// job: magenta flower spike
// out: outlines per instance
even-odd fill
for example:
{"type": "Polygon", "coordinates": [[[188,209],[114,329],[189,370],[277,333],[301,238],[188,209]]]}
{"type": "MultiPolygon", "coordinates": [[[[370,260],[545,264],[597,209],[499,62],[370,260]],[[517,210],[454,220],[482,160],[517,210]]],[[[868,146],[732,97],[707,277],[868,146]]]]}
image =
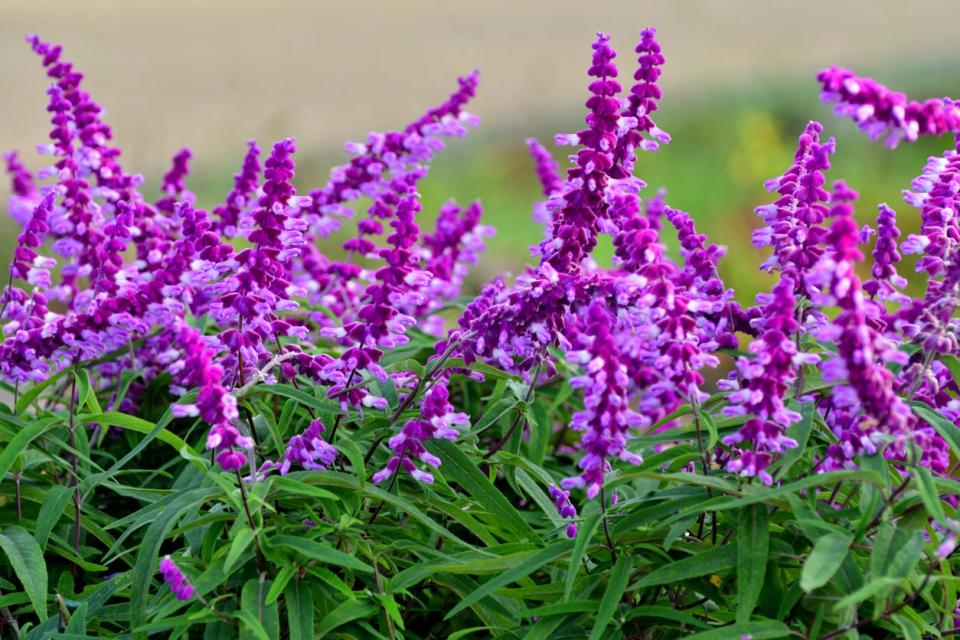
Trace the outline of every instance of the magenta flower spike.
{"type": "Polygon", "coordinates": [[[834,103],[837,115],[851,118],[873,141],[884,137],[886,146],[895,147],[902,139],[912,143],[922,136],[940,136],[946,133],[960,133],[960,106],[948,98],[927,100],[923,103],[908,99],[906,95],[889,89],[872,78],[858,76],[848,69],[837,67],[831,67],[820,71],[816,78],[822,87],[821,96],[824,102],[834,103]]]}
{"type": "Polygon", "coordinates": [[[194,594],[194,588],[180,568],[176,565],[168,554],[161,560],[159,568],[164,581],[178,600],[185,601],[190,600],[194,594]]]}

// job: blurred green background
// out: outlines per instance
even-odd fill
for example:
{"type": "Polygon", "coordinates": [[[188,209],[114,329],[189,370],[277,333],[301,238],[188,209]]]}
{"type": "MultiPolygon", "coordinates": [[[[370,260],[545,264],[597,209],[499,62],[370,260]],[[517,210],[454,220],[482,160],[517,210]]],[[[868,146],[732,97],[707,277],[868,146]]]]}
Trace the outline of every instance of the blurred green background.
{"type": "MultiPolygon", "coordinates": [[[[789,166],[797,136],[808,119],[820,119],[839,142],[829,180],[843,178],[862,193],[857,215],[869,223],[879,202],[888,201],[899,213],[905,232],[917,228],[917,212],[902,203],[900,192],[922,168],[925,158],[953,144],[949,139],[927,140],[892,151],[868,140],[819,101],[815,73],[831,63],[847,66],[918,98],[960,94],[960,40],[954,36],[960,4],[936,0],[919,5],[879,1],[779,3],[753,2],[450,2],[228,2],[224,0],[121,3],[96,0],[80,3],[2,0],[0,10],[0,149],[20,149],[33,167],[39,166],[29,151],[47,135],[46,79],[22,36],[34,32],[65,45],[66,56],[87,74],[85,86],[105,108],[128,170],[143,172],[154,194],[169,157],[184,145],[195,153],[189,185],[204,206],[213,206],[229,189],[249,137],[266,146],[283,135],[298,137],[298,186],[302,192],[322,183],[330,167],[345,160],[342,141],[364,138],[367,131],[399,127],[444,98],[455,85],[455,77],[476,67],[482,71],[480,94],[470,110],[481,117],[481,127],[440,155],[423,186],[425,226],[446,199],[482,199],[487,223],[499,229],[474,276],[474,285],[503,270],[519,272],[542,231],[529,218],[539,188],[523,140],[532,135],[549,144],[555,132],[577,131],[582,121],[591,42],[597,28],[612,33],[622,77],[633,72],[633,47],[641,27],[655,25],[667,60],[662,83],[665,93],[656,122],[674,137],[660,152],[641,154],[636,173],[649,184],[649,193],[666,186],[670,205],[692,212],[701,231],[730,249],[721,271],[745,302],[771,284],[756,268],[765,255],[750,245],[750,231],[759,225],[752,208],[770,200],[761,183],[789,166]]],[[[17,233],[11,222],[0,223],[0,258],[6,262],[17,233]]],[[[601,262],[609,257],[609,245],[601,245],[601,262]]],[[[5,201],[9,186],[2,182],[0,196],[5,201]]]]}

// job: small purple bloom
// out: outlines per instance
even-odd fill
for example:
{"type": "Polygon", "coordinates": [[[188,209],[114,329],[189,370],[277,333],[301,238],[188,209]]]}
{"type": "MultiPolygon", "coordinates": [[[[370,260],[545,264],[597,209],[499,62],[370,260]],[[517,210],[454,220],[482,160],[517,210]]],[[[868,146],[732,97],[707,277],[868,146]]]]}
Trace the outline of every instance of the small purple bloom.
{"type": "Polygon", "coordinates": [[[161,560],[159,568],[163,578],[177,599],[183,601],[190,600],[194,594],[194,588],[180,568],[174,562],[168,554],[161,560]]]}

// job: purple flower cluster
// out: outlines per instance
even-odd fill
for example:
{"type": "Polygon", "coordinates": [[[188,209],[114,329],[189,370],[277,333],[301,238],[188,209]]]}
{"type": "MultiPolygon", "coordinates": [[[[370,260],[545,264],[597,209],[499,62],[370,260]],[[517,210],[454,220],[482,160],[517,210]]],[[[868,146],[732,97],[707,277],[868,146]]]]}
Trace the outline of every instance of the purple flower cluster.
{"type": "MultiPolygon", "coordinates": [[[[551,484],[549,487],[550,498],[554,500],[557,510],[560,516],[565,519],[572,520],[577,517],[577,510],[570,500],[570,492],[551,484]]],[[[566,535],[570,538],[576,538],[578,528],[576,522],[570,522],[567,526],[566,531],[566,535]]]]}
{"type": "Polygon", "coordinates": [[[180,568],[174,562],[168,554],[161,561],[159,566],[162,577],[178,600],[185,601],[190,600],[194,594],[194,588],[180,568]]]}
{"type": "Polygon", "coordinates": [[[912,143],[922,136],[938,136],[948,133],[960,133],[960,106],[948,98],[927,100],[922,103],[915,100],[908,100],[904,94],[891,90],[871,78],[858,76],[848,69],[837,67],[831,67],[820,72],[816,77],[822,86],[821,98],[826,102],[835,103],[836,114],[851,118],[873,141],[886,136],[885,144],[894,148],[902,139],[912,143]]]}
{"type": "Polygon", "coordinates": [[[571,386],[584,390],[584,410],[576,413],[571,420],[570,428],[584,433],[580,443],[585,453],[579,462],[581,475],[563,480],[564,488],[585,488],[588,497],[593,498],[603,486],[605,475],[609,468],[609,459],[622,459],[634,464],[642,462],[641,457],[627,449],[628,430],[648,423],[643,417],[629,408],[627,398],[627,387],[629,380],[626,367],[621,363],[616,340],[611,332],[612,323],[608,313],[602,304],[595,302],[587,309],[586,325],[579,339],[582,348],[568,353],[571,362],[585,369],[585,375],[570,379],[571,386]]]}
{"type": "Polygon", "coordinates": [[[207,436],[206,447],[217,452],[217,460],[224,469],[230,471],[239,469],[248,461],[244,452],[253,449],[253,440],[241,434],[234,425],[239,417],[236,400],[223,385],[224,371],[213,362],[215,354],[198,330],[184,325],[179,331],[176,342],[184,351],[183,358],[174,362],[169,368],[180,389],[198,388],[197,397],[195,403],[181,403],[173,405],[173,412],[176,417],[198,416],[212,426],[207,436]]]}
{"type": "Polygon", "coordinates": [[[401,467],[417,480],[431,485],[435,478],[430,472],[417,467],[413,460],[417,459],[426,465],[435,469],[440,466],[440,460],[426,449],[425,443],[431,439],[441,439],[456,440],[460,435],[459,428],[469,425],[469,417],[464,413],[455,411],[449,401],[449,393],[445,381],[439,381],[424,395],[420,403],[421,417],[407,422],[399,432],[388,441],[392,454],[384,468],[373,475],[372,481],[378,484],[396,474],[401,467]]]}
{"type": "Polygon", "coordinates": [[[757,213],[767,225],[753,233],[753,242],[756,247],[771,246],[774,252],[761,268],[768,271],[776,270],[793,281],[799,294],[807,295],[806,276],[824,253],[823,244],[828,233],[823,224],[828,211],[829,192],[823,187],[826,181],[824,172],[830,168],[829,159],[835,148],[833,137],[825,143],[820,143],[821,123],[811,121],[799,138],[793,165],[781,176],[768,181],[764,186],[780,195],[774,203],[756,208],[757,213]]]}
{"type": "Polygon", "coordinates": [[[258,187],[261,168],[259,160],[260,150],[256,142],[252,140],[247,142],[248,148],[240,172],[234,175],[234,186],[227,196],[224,204],[218,206],[212,211],[217,217],[219,230],[229,238],[237,235],[241,216],[252,201],[258,187]]]}
{"type": "Polygon", "coordinates": [[[733,389],[724,413],[733,416],[750,416],[739,430],[723,439],[724,444],[735,447],[739,450],[727,463],[727,470],[748,477],[758,477],[766,484],[772,484],[772,478],[766,470],[776,454],[797,446],[797,442],[785,435],[785,429],[798,420],[800,415],[785,406],[784,399],[789,385],[795,380],[798,366],[819,363],[819,356],[812,354],[799,354],[793,338],[799,328],[793,282],[784,276],[770,294],[757,300],[763,307],[763,315],[757,324],[759,336],[749,346],[751,358],[741,357],[737,363],[737,371],[728,386],[733,389]]]}
{"type": "MultiPolygon", "coordinates": [[[[645,196],[645,183],[633,175],[637,151],[653,151],[671,139],[653,121],[662,97],[659,82],[664,57],[653,28],[640,33],[633,84],[624,94],[609,37],[601,32],[593,43],[584,128],[574,134],[558,135],[555,142],[576,147],[564,176],[550,152],[531,138],[528,142],[544,197],[533,214],[545,227],[544,239],[531,249],[535,263],[515,279],[494,278],[467,304],[452,330],[446,320],[492,230],[483,224],[480,204],[443,204],[432,232],[421,234],[419,183],[447,139],[464,135],[476,119],[463,110],[476,93],[477,75],[465,76],[449,99],[402,128],[346,145],[351,158],[308,196],[296,195],[293,138],[276,141],[261,168],[259,147],[252,140],[229,195],[207,216],[186,187],[190,150],[177,152],[155,202],[143,198],[140,177],[124,171],[99,107],[80,86],[83,76],[61,58],[61,48],[30,38],[50,77],[50,166],[32,175],[14,154],[5,157],[12,184],[11,214],[21,227],[0,312],[4,323],[0,370],[11,382],[42,381],[70,366],[88,366],[104,392],[129,369],[139,373],[120,409],[135,412],[148,384],[163,373],[172,376],[175,417],[197,417],[209,426],[206,443],[223,470],[238,471],[252,458],[254,441],[240,431],[237,401],[263,382],[318,387],[323,408],[250,478],[254,482],[271,470],[324,472],[336,462],[337,449],[322,437],[332,417],[346,429],[367,414],[396,407],[404,422],[376,459],[375,483],[397,479],[401,470],[428,485],[441,461],[428,449],[430,439],[457,440],[470,419],[460,407],[460,376],[484,377],[466,368],[480,360],[529,383],[529,392],[571,372],[570,385],[582,391],[583,406],[570,420],[579,471],[548,491],[572,538],[578,529],[571,488],[597,497],[618,462],[641,463],[634,428],[660,432],[723,415],[738,426],[715,450],[702,452],[706,473],[733,473],[769,484],[775,457],[798,445],[786,432],[798,419],[794,403],[807,403],[837,436],[817,468],[854,468],[858,456],[880,453],[904,468],[917,463],[946,474],[950,463],[947,445],[937,431],[911,413],[910,401],[922,401],[960,426],[960,389],[940,355],[958,355],[956,311],[960,306],[960,149],[931,158],[904,198],[920,210],[920,231],[901,243],[895,211],[880,205],[870,280],[862,284],[855,270],[870,230],[858,228],[853,217],[854,192],[842,182],[826,185],[835,143],[816,121],[804,127],[790,168],[765,184],[777,200],[756,209],[765,225],[753,234],[754,245],[773,249],[761,268],[780,280],[752,309],[741,308],[719,274],[725,250],[697,231],[692,215],[668,206],[663,191],[645,196]],[[720,388],[720,407],[706,399],[720,351],[738,348],[742,334],[752,341],[720,388]],[[922,299],[910,298],[898,268],[902,254],[917,254],[928,287],[922,299]],[[328,257],[318,243],[354,216],[358,201],[369,202],[342,246],[347,258],[328,257]],[[439,337],[425,374],[400,349],[418,351],[423,334],[439,337]],[[601,266],[592,256],[602,233],[611,236],[613,265],[601,266]],[[803,377],[820,359],[826,386],[804,391],[803,377]],[[678,256],[666,249],[664,219],[679,242],[678,256]],[[60,261],[42,254],[48,244],[60,261]]],[[[820,74],[826,98],[873,136],[895,141],[960,131],[960,113],[949,99],[919,104],[843,69],[829,69],[820,74]]],[[[177,597],[186,600],[194,591],[176,565],[166,557],[160,568],[177,597]]]]}
{"type": "Polygon", "coordinates": [[[902,354],[871,326],[877,308],[865,302],[859,277],[855,271],[855,264],[864,257],[858,247],[861,237],[854,219],[852,201],[857,196],[842,184],[834,186],[833,206],[830,212],[833,220],[827,240],[829,251],[817,267],[819,279],[823,284],[821,304],[834,304],[842,310],[833,322],[820,330],[819,338],[835,341],[838,354],[825,362],[822,369],[825,380],[847,382],[833,391],[832,404],[843,414],[859,409],[858,417],[850,424],[844,425],[838,435],[839,443],[830,446],[827,465],[841,466],[858,453],[876,454],[884,436],[903,441],[911,437],[915,420],[909,407],[894,391],[893,374],[884,366],[883,362],[902,361],[902,354]]]}
{"type": "Polygon", "coordinates": [[[336,447],[321,438],[326,426],[319,420],[314,419],[303,432],[289,439],[279,471],[281,475],[286,475],[294,463],[308,470],[321,471],[326,470],[335,462],[337,455],[336,447]]]}

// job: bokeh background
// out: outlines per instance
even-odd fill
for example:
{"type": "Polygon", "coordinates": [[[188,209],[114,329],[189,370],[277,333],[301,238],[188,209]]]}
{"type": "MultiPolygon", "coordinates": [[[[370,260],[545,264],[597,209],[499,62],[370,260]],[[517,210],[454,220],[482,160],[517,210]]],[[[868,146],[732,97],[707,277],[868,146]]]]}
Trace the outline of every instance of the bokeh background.
{"type": "MultiPolygon", "coordinates": [[[[654,189],[666,186],[670,205],[692,211],[701,230],[730,250],[721,270],[745,301],[770,284],[756,269],[765,256],[750,245],[750,230],[759,225],[752,208],[770,200],[761,183],[788,167],[797,136],[808,119],[820,119],[839,144],[830,179],[843,177],[862,193],[857,215],[869,222],[879,201],[893,204],[907,230],[916,228],[917,213],[902,203],[900,192],[921,169],[925,158],[953,144],[950,140],[927,140],[892,151],[866,140],[849,121],[838,121],[818,99],[815,72],[831,64],[849,66],[918,98],[960,94],[960,38],[955,37],[960,5],[953,0],[928,0],[922,4],[874,0],[784,2],[623,0],[614,2],[520,1],[319,1],[165,0],[160,2],[0,0],[0,150],[18,149],[36,166],[31,150],[47,138],[46,77],[22,36],[32,32],[64,45],[67,57],[88,75],[84,85],[105,108],[127,168],[145,174],[153,194],[172,154],[185,145],[195,153],[189,186],[204,206],[213,206],[227,193],[250,137],[267,147],[275,138],[292,135],[298,139],[298,186],[302,192],[323,182],[330,167],[344,161],[343,141],[364,139],[369,130],[397,129],[453,90],[456,76],[478,67],[482,73],[480,93],[470,110],[481,117],[481,127],[440,155],[423,186],[426,225],[444,200],[480,198],[498,232],[474,277],[475,284],[502,270],[519,271],[528,260],[527,249],[542,233],[529,216],[539,188],[523,143],[529,135],[549,142],[556,131],[577,131],[582,121],[591,42],[597,29],[611,32],[623,75],[633,72],[632,50],[642,26],[655,25],[667,59],[658,123],[674,140],[658,153],[641,155],[636,172],[654,189]]],[[[17,231],[11,221],[0,221],[0,260],[7,262],[17,231]]],[[[5,202],[9,187],[2,181],[0,197],[5,202]]]]}

